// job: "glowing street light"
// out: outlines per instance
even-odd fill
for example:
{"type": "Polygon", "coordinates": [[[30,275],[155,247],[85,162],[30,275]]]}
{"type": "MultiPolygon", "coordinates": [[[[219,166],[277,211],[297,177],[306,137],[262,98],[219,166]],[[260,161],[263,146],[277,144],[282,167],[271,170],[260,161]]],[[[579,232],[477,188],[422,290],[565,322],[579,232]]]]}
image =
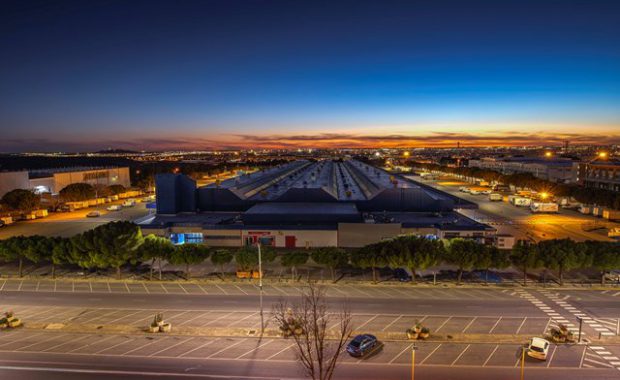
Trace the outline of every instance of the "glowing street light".
{"type": "Polygon", "coordinates": [[[553,152],[547,151],[544,153],[545,157],[549,158],[552,157],[553,154],[551,153],[553,152]]]}
{"type": "Polygon", "coordinates": [[[404,157],[408,157],[410,156],[410,152],[409,151],[405,151],[403,154],[404,157]]]}
{"type": "Polygon", "coordinates": [[[601,152],[599,152],[598,155],[599,158],[603,159],[607,158],[608,154],[607,152],[603,151],[601,152]]]}
{"type": "Polygon", "coordinates": [[[541,199],[543,199],[543,200],[548,198],[549,196],[550,195],[546,192],[542,192],[540,195],[541,199]]]}

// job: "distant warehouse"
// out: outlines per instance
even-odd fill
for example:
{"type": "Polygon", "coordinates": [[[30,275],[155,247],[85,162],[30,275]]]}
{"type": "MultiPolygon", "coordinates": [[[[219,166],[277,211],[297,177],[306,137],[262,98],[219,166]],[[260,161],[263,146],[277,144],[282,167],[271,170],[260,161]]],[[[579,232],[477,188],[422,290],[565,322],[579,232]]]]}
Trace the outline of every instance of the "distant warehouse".
{"type": "Polygon", "coordinates": [[[74,183],[88,183],[94,186],[108,186],[117,184],[126,187],[130,187],[129,167],[117,167],[95,168],[74,167],[72,168],[59,168],[27,171],[5,172],[0,172],[0,197],[10,191],[17,189],[25,189],[32,190],[38,193],[49,193],[56,194],[65,187],[74,183]]]}
{"type": "Polygon", "coordinates": [[[328,246],[358,247],[405,233],[435,236],[439,238],[465,237],[491,243],[496,230],[466,217],[454,211],[455,206],[475,208],[474,204],[436,190],[421,186],[402,177],[394,176],[380,169],[355,160],[337,161],[331,160],[313,161],[299,160],[255,173],[247,174],[218,183],[197,188],[195,182],[186,176],[178,174],[163,174],[156,177],[157,215],[147,224],[141,226],[145,234],[152,233],[170,238],[176,244],[191,242],[219,246],[239,246],[259,243],[270,246],[289,248],[304,248],[328,246]]]}

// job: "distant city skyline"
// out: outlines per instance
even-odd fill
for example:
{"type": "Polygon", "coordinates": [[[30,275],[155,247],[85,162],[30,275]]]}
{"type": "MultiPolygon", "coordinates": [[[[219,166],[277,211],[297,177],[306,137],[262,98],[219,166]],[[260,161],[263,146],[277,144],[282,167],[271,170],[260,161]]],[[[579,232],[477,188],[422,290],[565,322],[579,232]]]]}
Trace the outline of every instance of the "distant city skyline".
{"type": "Polygon", "coordinates": [[[457,146],[524,145],[605,144],[620,143],[620,7],[619,1],[489,1],[387,2],[189,1],[178,3],[151,1],[112,1],[87,3],[72,1],[50,4],[15,2],[0,11],[0,49],[5,53],[0,61],[0,151],[92,151],[110,148],[135,150],[277,148],[457,146]]]}

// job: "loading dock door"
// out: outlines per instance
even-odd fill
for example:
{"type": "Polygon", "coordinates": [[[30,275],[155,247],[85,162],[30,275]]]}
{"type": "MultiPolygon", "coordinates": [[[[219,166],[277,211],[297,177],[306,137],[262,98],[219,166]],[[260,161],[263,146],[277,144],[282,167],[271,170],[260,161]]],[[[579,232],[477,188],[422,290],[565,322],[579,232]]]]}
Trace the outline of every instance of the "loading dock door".
{"type": "Polygon", "coordinates": [[[288,248],[295,248],[296,244],[296,237],[294,236],[285,236],[285,247],[288,248]]]}

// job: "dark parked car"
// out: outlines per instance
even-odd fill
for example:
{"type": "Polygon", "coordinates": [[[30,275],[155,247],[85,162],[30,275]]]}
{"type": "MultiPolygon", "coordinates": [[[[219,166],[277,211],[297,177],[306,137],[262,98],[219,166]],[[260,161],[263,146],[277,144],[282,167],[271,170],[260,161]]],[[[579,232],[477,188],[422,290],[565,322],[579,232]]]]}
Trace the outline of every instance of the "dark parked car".
{"type": "Polygon", "coordinates": [[[377,347],[378,341],[376,337],[367,333],[362,335],[358,335],[348,344],[346,349],[349,354],[354,357],[361,357],[373,351],[374,348],[377,347]]]}
{"type": "Polygon", "coordinates": [[[394,270],[394,278],[401,282],[408,282],[412,280],[412,278],[406,270],[402,268],[398,268],[394,270]]]}

